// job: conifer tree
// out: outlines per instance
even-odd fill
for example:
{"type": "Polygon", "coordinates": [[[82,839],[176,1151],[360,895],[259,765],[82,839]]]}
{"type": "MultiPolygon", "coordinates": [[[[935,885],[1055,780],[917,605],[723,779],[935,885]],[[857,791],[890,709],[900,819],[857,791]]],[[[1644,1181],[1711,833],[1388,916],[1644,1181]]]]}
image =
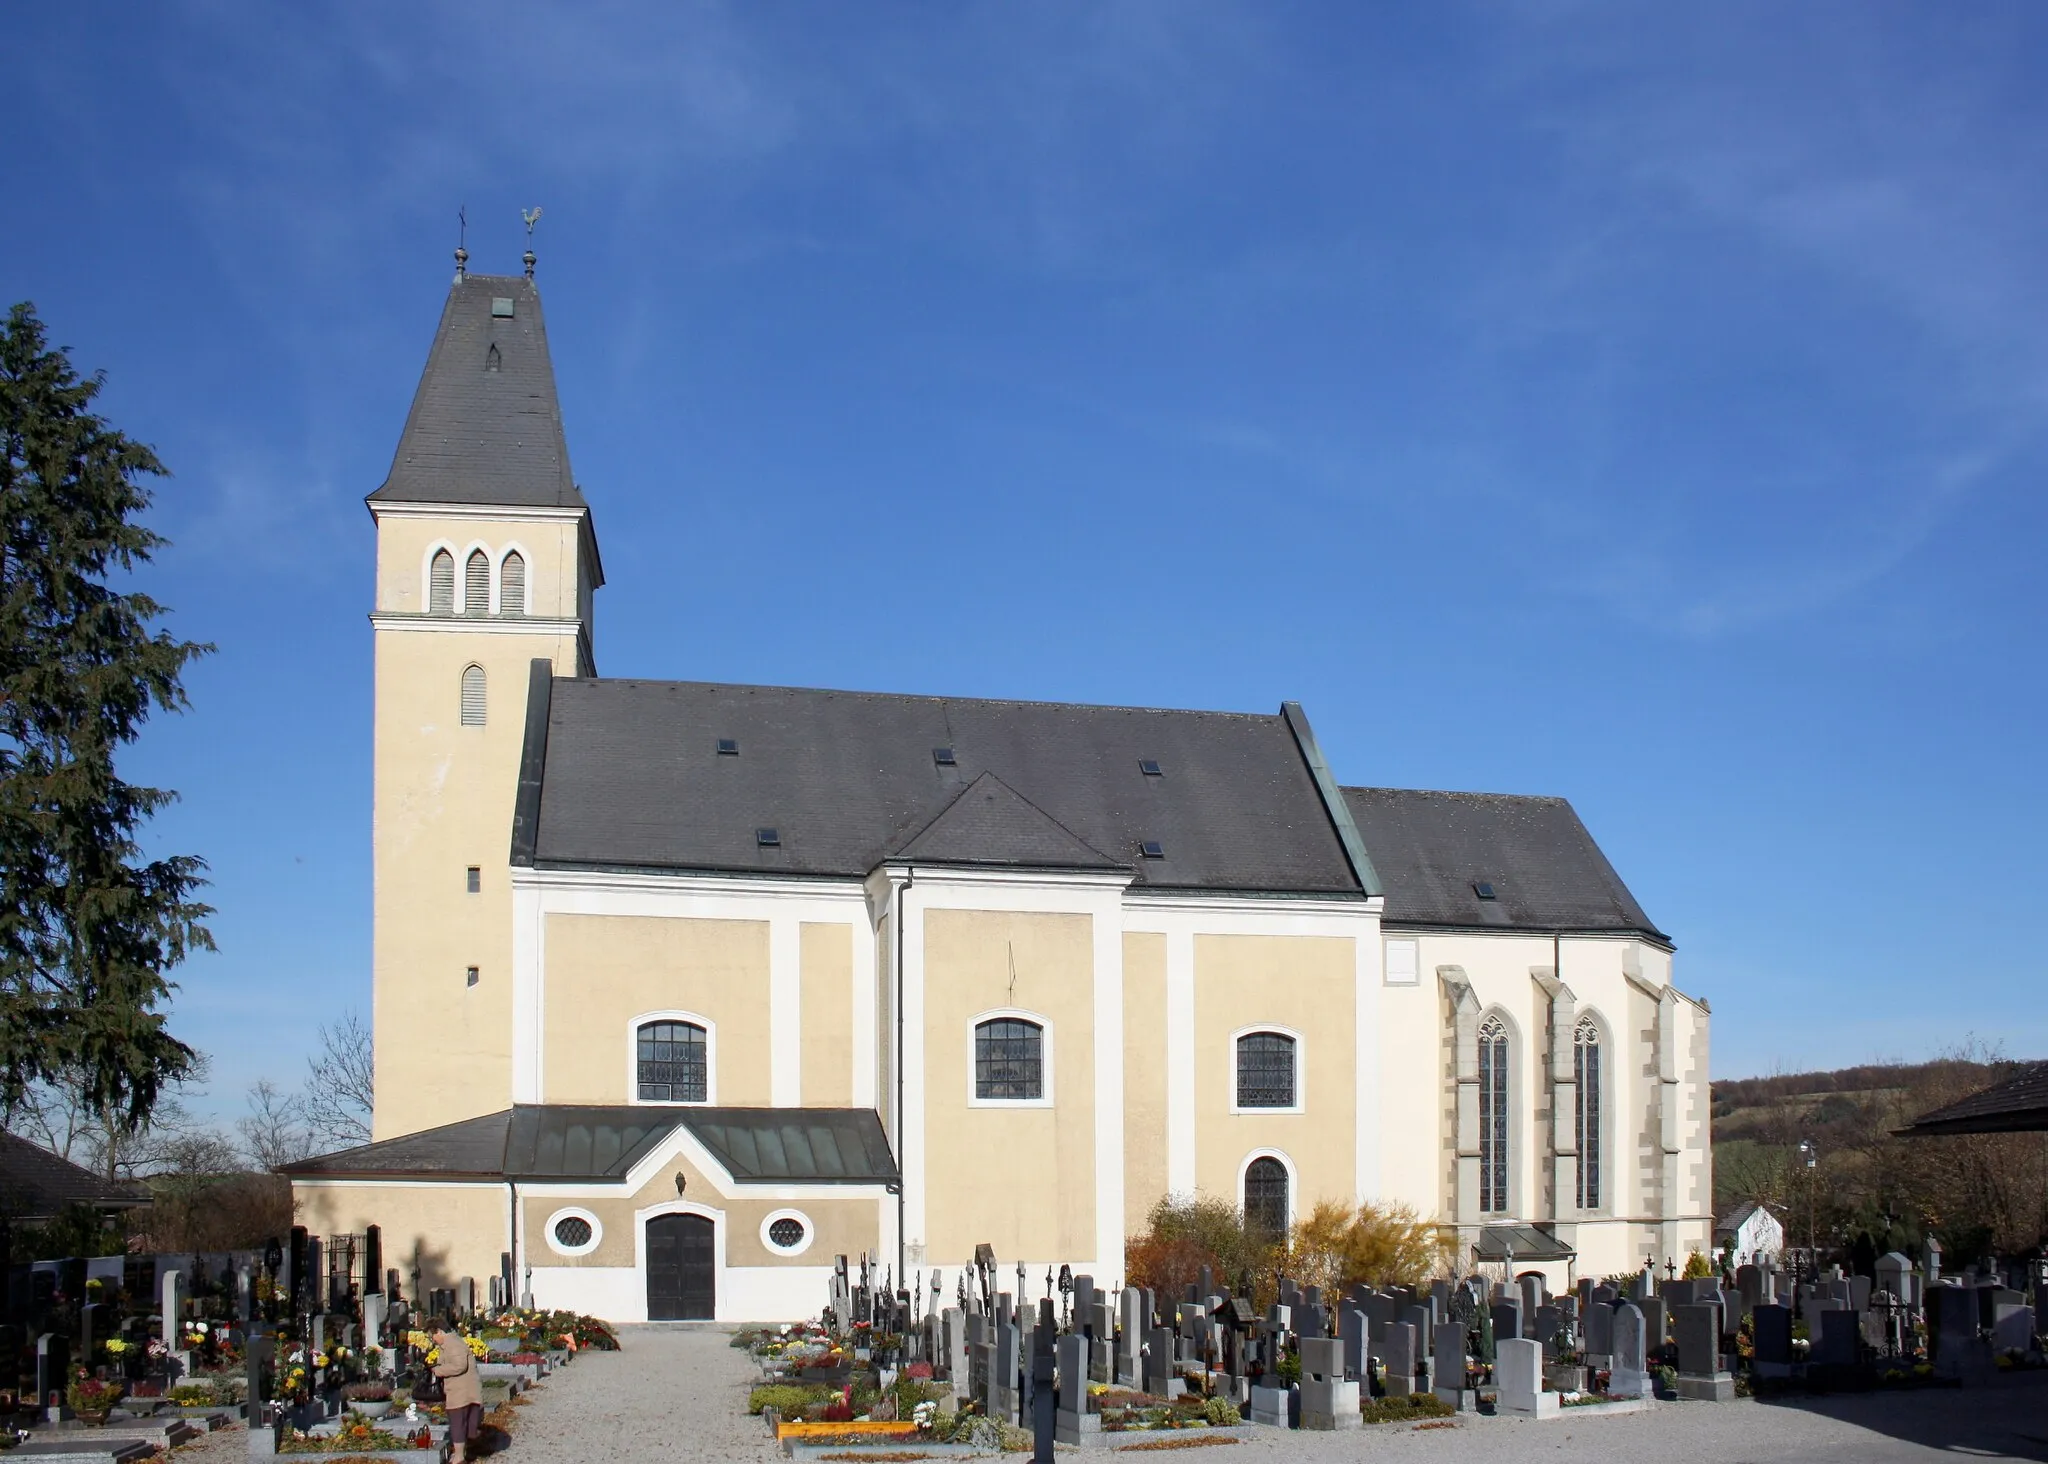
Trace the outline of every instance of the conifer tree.
{"type": "Polygon", "coordinates": [[[166,542],[137,520],[152,500],[145,480],[167,473],[153,453],[90,411],[105,378],[79,379],[64,349],[53,349],[30,303],[12,307],[0,332],[0,814],[0,1101],[12,1105],[32,1082],[77,1081],[90,1108],[133,1129],[146,1121],[161,1089],[190,1069],[195,1053],[168,1033],[162,1008],[173,988],[166,974],[196,948],[213,948],[202,920],[212,911],[193,897],[204,884],[204,861],[188,854],[146,859],[138,839],[147,820],[177,795],[121,780],[115,758],[154,710],[175,711],[187,705],[180,674],[194,658],[211,650],[152,627],[165,611],[146,595],[116,590],[109,578],[148,560],[166,542]]]}

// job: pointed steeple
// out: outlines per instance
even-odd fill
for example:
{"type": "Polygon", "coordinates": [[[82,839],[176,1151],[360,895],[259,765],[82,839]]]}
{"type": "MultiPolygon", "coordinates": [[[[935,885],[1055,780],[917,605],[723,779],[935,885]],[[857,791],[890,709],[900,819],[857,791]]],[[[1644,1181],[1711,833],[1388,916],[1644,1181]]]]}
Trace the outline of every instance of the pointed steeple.
{"type": "Polygon", "coordinates": [[[538,290],[531,277],[466,274],[453,283],[389,475],[369,501],[529,507],[586,508],[571,471],[538,290]]]}

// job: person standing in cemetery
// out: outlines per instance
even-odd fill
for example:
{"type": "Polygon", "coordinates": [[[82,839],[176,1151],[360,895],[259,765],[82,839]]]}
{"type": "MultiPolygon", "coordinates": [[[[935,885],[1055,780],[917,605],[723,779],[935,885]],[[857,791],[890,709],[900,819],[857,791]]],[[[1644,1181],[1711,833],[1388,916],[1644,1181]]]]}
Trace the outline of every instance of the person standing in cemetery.
{"type": "Polygon", "coordinates": [[[449,1464],[465,1464],[467,1447],[476,1440],[481,1426],[482,1406],[481,1380],[474,1358],[465,1339],[457,1332],[452,1323],[445,1320],[438,1324],[435,1337],[439,1360],[433,1364],[433,1373],[442,1380],[445,1390],[444,1407],[448,1422],[449,1464]]]}

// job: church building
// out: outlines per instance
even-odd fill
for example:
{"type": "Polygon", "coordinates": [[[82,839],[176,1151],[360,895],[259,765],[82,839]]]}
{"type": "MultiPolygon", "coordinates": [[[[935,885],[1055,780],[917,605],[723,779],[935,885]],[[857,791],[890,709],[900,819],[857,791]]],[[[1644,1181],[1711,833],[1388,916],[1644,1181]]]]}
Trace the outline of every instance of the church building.
{"type": "Polygon", "coordinates": [[[538,293],[526,277],[456,276],[387,479],[375,492],[374,1005],[376,1103],[372,1143],[289,1166],[301,1224],[329,1235],[380,1227],[388,1263],[429,1287],[503,1275],[536,1302],[613,1319],[786,1320],[818,1311],[834,1256],[867,1253],[902,1277],[963,1266],[987,1242],[1002,1262],[1121,1278],[1127,1237],[1166,1194],[1224,1196],[1276,1231],[1324,1198],[1402,1202],[1438,1222],[1460,1266],[1506,1259],[1553,1275],[1619,1273],[1709,1246],[1708,1008],[1673,985],[1673,942],[1649,919],[1563,799],[1345,786],[1323,756],[1305,710],[1194,711],[601,677],[595,604],[605,576],[591,505],[572,473],[538,293]]]}

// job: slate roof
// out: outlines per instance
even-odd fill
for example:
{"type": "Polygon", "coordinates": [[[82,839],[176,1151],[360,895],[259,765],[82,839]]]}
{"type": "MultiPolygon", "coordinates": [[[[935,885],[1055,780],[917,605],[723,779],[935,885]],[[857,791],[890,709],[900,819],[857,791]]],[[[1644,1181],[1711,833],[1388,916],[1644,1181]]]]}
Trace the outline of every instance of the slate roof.
{"type": "Polygon", "coordinates": [[[111,1182],[18,1135],[0,1131],[0,1216],[19,1221],[48,1220],[79,1204],[103,1210],[132,1208],[148,1203],[148,1196],[135,1186],[111,1182]]]}
{"type": "Polygon", "coordinates": [[[538,290],[529,278],[472,274],[452,285],[386,482],[368,497],[371,502],[420,502],[538,507],[587,507],[572,475],[538,290]],[[510,316],[494,313],[494,302],[510,302],[510,316]]]}
{"type": "Polygon", "coordinates": [[[1562,798],[1354,787],[1342,791],[1385,890],[1384,924],[1484,929],[1633,933],[1669,946],[1670,940],[1649,920],[1566,800],[1562,798]],[[1480,899],[1475,884],[1492,884],[1496,898],[1480,899]]]}
{"type": "Polygon", "coordinates": [[[1362,885],[1303,747],[1313,740],[1296,707],[1272,715],[1162,710],[682,682],[555,678],[532,689],[549,700],[545,722],[532,713],[515,832],[514,863],[861,878],[890,858],[1071,868],[1129,868],[1136,887],[1361,897],[1362,885]],[[761,828],[777,830],[779,847],[760,846],[761,828]],[[1141,857],[1142,841],[1157,841],[1163,857],[1141,857]],[[718,754],[721,738],[738,742],[737,755],[718,754]],[[1157,760],[1161,776],[1144,775],[1140,760],[1157,760]],[[957,762],[942,766],[933,755],[951,748],[957,762]]]}
{"type": "Polygon", "coordinates": [[[897,1179],[896,1166],[876,1113],[865,1109],[698,1107],[640,1105],[519,1105],[507,1110],[282,1166],[279,1172],[295,1177],[433,1176],[450,1179],[623,1182],[637,1163],[683,1126],[741,1183],[886,1183],[897,1179]]]}
{"type": "Polygon", "coordinates": [[[1970,1096],[1922,1116],[1895,1133],[1911,1137],[2008,1132],[2048,1132],[2048,1063],[2042,1063],[1970,1096]]]}

